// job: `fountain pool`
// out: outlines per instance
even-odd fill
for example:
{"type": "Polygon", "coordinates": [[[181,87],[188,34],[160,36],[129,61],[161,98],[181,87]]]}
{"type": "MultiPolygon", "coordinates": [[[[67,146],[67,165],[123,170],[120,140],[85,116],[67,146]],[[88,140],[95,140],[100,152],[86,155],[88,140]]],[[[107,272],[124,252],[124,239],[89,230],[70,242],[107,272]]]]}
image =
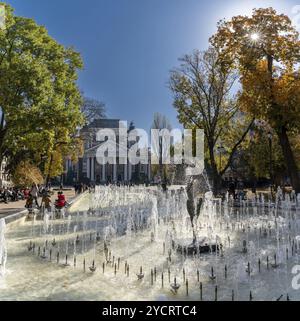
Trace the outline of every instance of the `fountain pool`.
{"type": "Polygon", "coordinates": [[[4,249],[3,242],[6,242],[7,256],[6,266],[2,261],[2,274],[0,278],[0,300],[247,300],[300,300],[300,292],[292,288],[292,268],[300,262],[300,204],[296,197],[285,199],[278,193],[275,203],[268,202],[262,197],[246,201],[241,200],[234,203],[229,199],[222,201],[218,199],[208,198],[203,202],[200,214],[194,224],[198,242],[208,246],[217,245],[217,251],[187,255],[185,251],[177,252],[177,245],[185,246],[192,242],[193,236],[190,219],[186,208],[187,194],[182,187],[172,187],[166,193],[154,187],[135,187],[97,186],[94,193],[85,194],[60,218],[55,217],[54,212],[47,213],[40,219],[37,214],[33,220],[22,220],[6,225],[5,238],[3,229],[0,249],[4,249]]]}

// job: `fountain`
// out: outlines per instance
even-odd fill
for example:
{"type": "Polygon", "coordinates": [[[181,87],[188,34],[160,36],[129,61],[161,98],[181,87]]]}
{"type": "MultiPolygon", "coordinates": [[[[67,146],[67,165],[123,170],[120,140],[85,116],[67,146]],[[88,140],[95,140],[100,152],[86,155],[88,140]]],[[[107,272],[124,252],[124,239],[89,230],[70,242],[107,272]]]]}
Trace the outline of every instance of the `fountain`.
{"type": "Polygon", "coordinates": [[[5,221],[2,217],[0,220],[0,275],[4,275],[5,273],[6,264],[7,258],[7,252],[5,234],[6,226],[5,221]]]}
{"type": "MultiPolygon", "coordinates": [[[[192,233],[192,243],[186,244],[181,244],[182,240],[178,240],[176,245],[178,252],[187,254],[188,255],[194,255],[198,253],[204,253],[215,252],[219,250],[222,245],[219,246],[215,243],[210,240],[206,237],[203,237],[200,239],[197,238],[196,228],[196,224],[200,214],[202,208],[203,202],[203,198],[195,194],[195,185],[197,185],[199,178],[194,176],[190,176],[187,184],[186,191],[187,198],[186,203],[186,208],[189,215],[191,225],[192,233]]],[[[209,191],[204,194],[204,207],[208,208],[212,207],[209,205],[212,203],[213,195],[211,191],[209,191]]]]}
{"type": "Polygon", "coordinates": [[[0,219],[0,258],[1,278],[5,278],[5,286],[0,292],[0,300],[11,299],[27,300],[39,298],[81,300],[92,298],[96,300],[156,300],[162,296],[166,299],[188,298],[192,300],[270,300],[300,299],[300,294],[291,287],[291,269],[299,261],[300,229],[300,196],[294,194],[289,197],[278,190],[274,201],[261,195],[252,199],[232,201],[229,196],[222,200],[214,198],[207,184],[201,188],[198,177],[189,177],[187,186],[172,186],[165,190],[149,186],[96,186],[94,193],[85,194],[66,212],[59,216],[52,212],[45,213],[41,218],[22,222],[17,226],[5,225],[5,221],[0,219]],[[68,285],[61,290],[60,281],[68,278],[68,285]],[[42,264],[44,273],[39,273],[42,264]],[[10,257],[6,263],[7,251],[10,257]],[[20,287],[28,289],[19,292],[20,287]],[[99,292],[99,281],[102,285],[99,292]],[[4,276],[5,264],[7,272],[4,276]]]}

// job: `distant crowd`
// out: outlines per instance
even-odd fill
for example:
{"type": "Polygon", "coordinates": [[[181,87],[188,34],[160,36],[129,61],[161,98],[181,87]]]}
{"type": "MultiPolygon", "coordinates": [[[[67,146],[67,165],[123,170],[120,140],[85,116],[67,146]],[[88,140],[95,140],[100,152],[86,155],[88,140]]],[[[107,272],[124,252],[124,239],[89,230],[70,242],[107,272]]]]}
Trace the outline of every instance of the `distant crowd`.
{"type": "Polygon", "coordinates": [[[0,188],[0,202],[6,202],[4,203],[12,202],[25,199],[25,195],[24,190],[16,188],[17,187],[12,187],[10,188],[0,188]]]}
{"type": "MultiPolygon", "coordinates": [[[[80,194],[86,191],[93,192],[95,188],[96,184],[92,183],[87,184],[81,183],[75,183],[74,186],[75,194],[80,194]]],[[[118,182],[113,182],[107,181],[104,185],[109,186],[113,185],[118,186],[132,186],[139,185],[132,182],[122,182],[116,181],[118,182]]],[[[145,185],[148,186],[148,184],[145,185]]],[[[100,184],[102,185],[104,184],[100,184]]]]}
{"type": "Polygon", "coordinates": [[[8,203],[10,202],[14,202],[20,200],[27,200],[31,195],[37,204],[38,204],[38,197],[41,197],[46,194],[49,193],[51,188],[50,185],[46,186],[33,184],[29,189],[29,187],[21,188],[16,187],[4,188],[0,188],[0,202],[8,203]]]}
{"type": "Polygon", "coordinates": [[[76,183],[74,186],[75,194],[80,194],[84,192],[92,187],[89,183],[89,185],[81,183],[76,183]]]}
{"type": "MultiPolygon", "coordinates": [[[[42,206],[37,199],[42,198],[42,204],[43,202],[43,198],[50,197],[53,193],[51,189],[51,184],[45,185],[38,184],[34,184],[30,187],[26,187],[22,188],[16,187],[6,187],[0,188],[0,202],[8,204],[10,202],[15,202],[21,200],[25,200],[31,203],[31,200],[38,207],[42,206]]],[[[81,183],[74,184],[75,193],[80,194],[94,187],[89,185],[81,183]]],[[[60,187],[60,191],[64,190],[62,184],[60,187]]]]}

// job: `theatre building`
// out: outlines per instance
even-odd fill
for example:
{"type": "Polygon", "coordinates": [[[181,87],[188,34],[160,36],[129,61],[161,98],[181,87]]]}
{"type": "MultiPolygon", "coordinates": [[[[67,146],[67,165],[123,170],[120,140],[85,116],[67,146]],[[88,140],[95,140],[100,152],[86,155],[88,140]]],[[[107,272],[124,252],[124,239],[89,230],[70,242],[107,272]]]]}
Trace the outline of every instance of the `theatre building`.
{"type": "MultiPolygon", "coordinates": [[[[83,157],[79,158],[78,163],[74,164],[68,159],[66,160],[65,169],[65,180],[69,183],[78,181],[88,183],[98,183],[135,182],[143,183],[143,182],[151,182],[151,167],[150,160],[147,165],[139,163],[135,165],[129,164],[128,159],[126,164],[124,164],[124,158],[121,162],[121,155],[128,155],[128,150],[130,147],[129,143],[125,147],[119,144],[119,126],[120,124],[118,119],[96,119],[92,122],[81,129],[80,134],[84,142],[84,152],[83,157]],[[110,140],[96,141],[97,132],[101,129],[109,129],[114,131],[116,139],[112,144],[116,144],[116,164],[111,164],[108,162],[99,164],[96,158],[97,151],[105,142],[106,146],[110,144],[110,140]],[[123,149],[127,147],[127,151],[123,149]]],[[[127,133],[131,129],[126,129],[127,133]]],[[[150,159],[150,152],[149,154],[149,161],[150,159]]]]}

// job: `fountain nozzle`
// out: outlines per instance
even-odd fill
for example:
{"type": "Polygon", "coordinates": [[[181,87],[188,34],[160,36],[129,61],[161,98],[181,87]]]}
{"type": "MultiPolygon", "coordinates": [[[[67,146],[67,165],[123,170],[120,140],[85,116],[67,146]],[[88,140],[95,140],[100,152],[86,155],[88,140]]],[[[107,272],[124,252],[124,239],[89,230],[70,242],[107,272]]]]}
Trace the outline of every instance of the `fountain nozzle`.
{"type": "Polygon", "coordinates": [[[93,259],[92,266],[89,267],[90,271],[94,273],[96,270],[95,262],[93,259]]]}
{"type": "Polygon", "coordinates": [[[175,294],[177,294],[178,289],[179,291],[180,285],[181,284],[177,284],[176,277],[174,278],[174,282],[175,283],[171,284],[171,291],[175,294]]]}
{"type": "Polygon", "coordinates": [[[270,265],[274,268],[276,268],[280,265],[277,263],[277,257],[275,253],[274,256],[274,264],[270,265]]]}
{"type": "Polygon", "coordinates": [[[211,280],[215,280],[216,278],[215,274],[214,276],[214,270],[212,266],[211,271],[211,275],[209,276],[211,280]]]}
{"type": "Polygon", "coordinates": [[[62,265],[66,267],[70,266],[69,262],[68,264],[68,255],[66,255],[65,259],[65,263],[62,265]]]}
{"type": "Polygon", "coordinates": [[[47,258],[46,255],[46,250],[44,246],[43,251],[43,252],[41,256],[42,259],[46,259],[47,258]]]}
{"type": "Polygon", "coordinates": [[[33,245],[31,240],[28,247],[28,250],[29,252],[33,250],[33,245]]]}
{"type": "Polygon", "coordinates": [[[144,274],[142,270],[142,267],[140,267],[140,271],[139,274],[135,274],[137,275],[138,280],[142,280],[144,278],[144,274]]]}

